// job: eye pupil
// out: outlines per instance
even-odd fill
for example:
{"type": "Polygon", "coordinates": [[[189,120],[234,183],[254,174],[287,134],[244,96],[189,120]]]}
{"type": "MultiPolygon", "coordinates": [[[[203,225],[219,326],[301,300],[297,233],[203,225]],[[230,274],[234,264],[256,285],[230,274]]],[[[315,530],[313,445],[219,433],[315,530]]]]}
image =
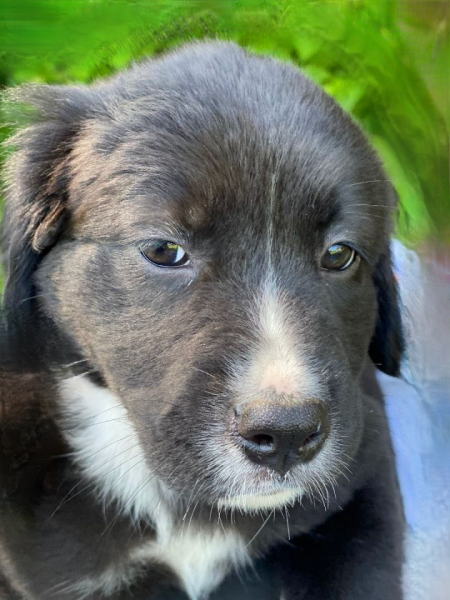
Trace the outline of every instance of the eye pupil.
{"type": "Polygon", "coordinates": [[[327,270],[336,270],[341,271],[349,268],[356,258],[356,251],[344,244],[335,244],[328,248],[322,259],[321,266],[327,270]]]}
{"type": "Polygon", "coordinates": [[[171,241],[159,241],[159,240],[148,245],[142,249],[142,253],[149,261],[158,266],[165,267],[177,267],[189,264],[189,256],[181,246],[171,241]]]}

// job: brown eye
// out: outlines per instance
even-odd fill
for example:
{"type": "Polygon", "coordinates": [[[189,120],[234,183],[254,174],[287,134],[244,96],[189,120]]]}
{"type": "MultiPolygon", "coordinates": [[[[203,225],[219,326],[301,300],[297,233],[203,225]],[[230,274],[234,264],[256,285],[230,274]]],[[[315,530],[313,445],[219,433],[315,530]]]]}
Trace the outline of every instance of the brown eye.
{"type": "Polygon", "coordinates": [[[330,270],[336,270],[341,271],[350,267],[356,259],[357,255],[355,250],[344,244],[335,244],[329,247],[322,258],[321,265],[323,269],[330,270]]]}
{"type": "Polygon", "coordinates": [[[156,265],[162,267],[179,267],[189,264],[189,256],[181,246],[171,241],[157,240],[141,249],[142,254],[151,262],[156,265]]]}

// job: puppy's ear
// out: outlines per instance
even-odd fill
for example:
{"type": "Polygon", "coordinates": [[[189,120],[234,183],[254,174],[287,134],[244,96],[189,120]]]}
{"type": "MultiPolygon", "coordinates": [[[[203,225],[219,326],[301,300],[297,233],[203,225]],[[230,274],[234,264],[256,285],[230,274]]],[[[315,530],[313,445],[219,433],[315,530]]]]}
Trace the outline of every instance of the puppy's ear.
{"type": "Polygon", "coordinates": [[[374,281],[377,291],[378,311],[376,327],[369,349],[369,355],[376,366],[384,372],[392,376],[397,376],[400,371],[401,360],[404,347],[402,323],[398,300],[397,286],[392,267],[391,253],[389,249],[382,255],[377,265],[374,275],[374,281]]]}
{"type": "Polygon", "coordinates": [[[67,210],[69,171],[72,148],[85,120],[92,114],[93,104],[88,88],[81,88],[57,86],[25,86],[14,90],[4,97],[4,105],[21,129],[7,142],[6,148],[10,153],[5,166],[5,191],[6,201],[2,232],[3,259],[7,278],[4,299],[9,331],[12,323],[23,328],[25,322],[32,322],[33,301],[36,294],[33,281],[33,275],[42,257],[55,243],[63,230],[68,217],[67,210]]]}

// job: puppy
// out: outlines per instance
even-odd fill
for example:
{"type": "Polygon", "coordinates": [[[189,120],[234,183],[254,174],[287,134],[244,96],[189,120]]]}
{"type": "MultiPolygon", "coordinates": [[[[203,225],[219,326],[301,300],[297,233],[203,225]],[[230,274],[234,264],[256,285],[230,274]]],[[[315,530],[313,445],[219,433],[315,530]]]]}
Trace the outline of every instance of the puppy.
{"type": "Polygon", "coordinates": [[[401,359],[402,334],[388,247],[396,196],[377,157],[358,127],[334,101],[292,65],[252,55],[232,43],[195,43],[89,87],[31,86],[13,92],[13,101],[31,106],[32,122],[11,140],[14,150],[8,162],[4,246],[8,278],[5,296],[6,324],[2,392],[1,568],[9,597],[30,600],[112,599],[120,600],[260,598],[270,600],[401,600],[403,516],[382,397],[375,378],[376,368],[395,376],[401,359]]]}

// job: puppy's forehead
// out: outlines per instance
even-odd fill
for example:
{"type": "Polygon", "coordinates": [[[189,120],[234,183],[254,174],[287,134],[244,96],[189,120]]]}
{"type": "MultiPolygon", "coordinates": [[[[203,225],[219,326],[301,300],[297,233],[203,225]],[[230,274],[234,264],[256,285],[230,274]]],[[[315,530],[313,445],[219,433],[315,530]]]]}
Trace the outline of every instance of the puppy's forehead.
{"type": "MultiPolygon", "coordinates": [[[[89,234],[94,222],[96,237],[143,238],[157,228],[177,228],[191,232],[203,232],[212,228],[238,230],[260,225],[269,208],[274,222],[284,227],[305,225],[305,233],[332,221],[344,205],[379,206],[383,191],[383,177],[377,161],[359,130],[331,99],[295,69],[273,62],[246,57],[245,78],[233,66],[225,76],[228,86],[224,87],[224,73],[212,70],[207,77],[192,68],[177,77],[171,72],[167,82],[154,82],[145,95],[116,102],[110,119],[92,120],[86,127],[74,152],[72,199],[77,230],[89,234]]],[[[367,228],[367,220],[360,225],[367,228]]]]}

